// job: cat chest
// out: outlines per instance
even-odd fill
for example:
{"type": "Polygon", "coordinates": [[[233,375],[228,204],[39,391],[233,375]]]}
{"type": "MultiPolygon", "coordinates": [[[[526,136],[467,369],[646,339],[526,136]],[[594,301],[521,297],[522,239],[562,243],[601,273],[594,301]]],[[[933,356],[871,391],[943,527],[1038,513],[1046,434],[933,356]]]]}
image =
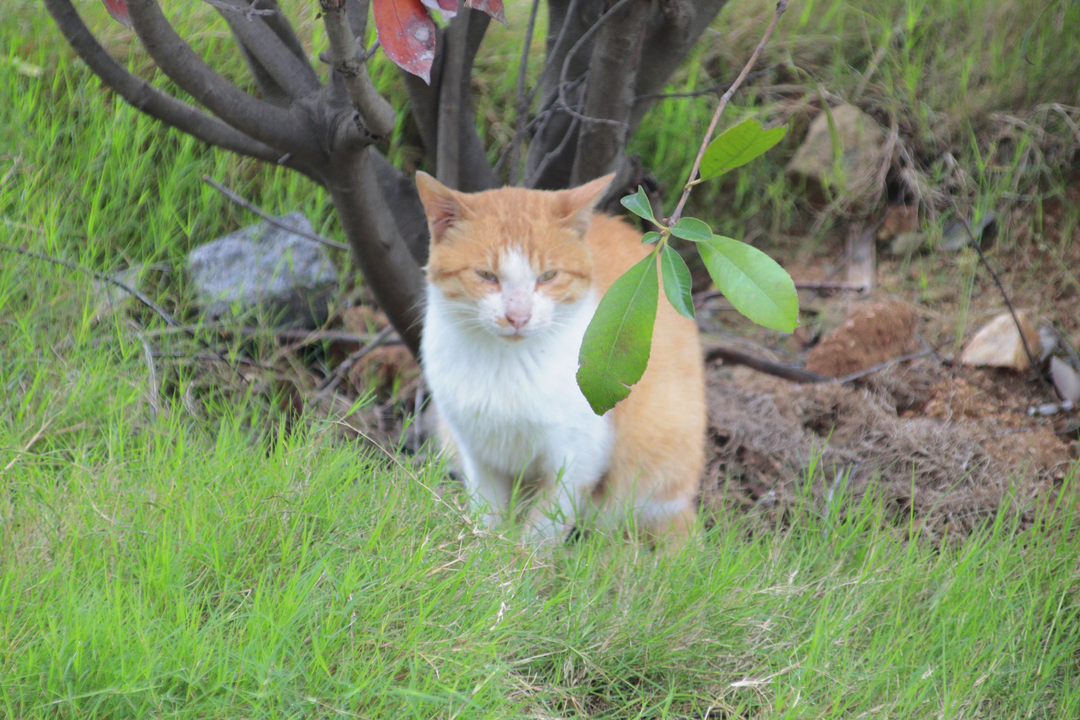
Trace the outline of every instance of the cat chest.
{"type": "Polygon", "coordinates": [[[538,458],[543,458],[557,469],[567,457],[578,457],[584,452],[602,452],[610,445],[611,430],[608,419],[597,416],[592,412],[576,384],[574,356],[570,356],[560,363],[541,356],[533,359],[549,362],[485,362],[484,358],[473,357],[470,361],[452,364],[430,363],[425,372],[437,405],[468,450],[494,466],[506,465],[518,469],[538,458]]]}

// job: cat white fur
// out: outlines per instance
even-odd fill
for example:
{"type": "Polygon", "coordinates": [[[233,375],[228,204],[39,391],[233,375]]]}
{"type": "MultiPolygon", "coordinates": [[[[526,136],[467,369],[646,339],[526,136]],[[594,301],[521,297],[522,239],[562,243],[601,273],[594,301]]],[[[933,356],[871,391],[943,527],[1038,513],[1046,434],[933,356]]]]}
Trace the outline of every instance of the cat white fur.
{"type": "Polygon", "coordinates": [[[581,392],[576,381],[578,351],[598,301],[591,294],[571,305],[557,304],[535,290],[538,281],[527,260],[510,252],[502,261],[502,285],[478,304],[449,300],[437,286],[429,283],[422,350],[425,374],[441,415],[455,440],[469,492],[488,525],[499,521],[501,512],[511,506],[515,480],[520,479],[523,491],[552,494],[538,501],[528,520],[538,538],[557,538],[572,524],[607,469],[613,438],[611,418],[596,416],[581,392]],[[501,327],[497,321],[514,302],[529,304],[529,321],[520,329],[501,327]]]}

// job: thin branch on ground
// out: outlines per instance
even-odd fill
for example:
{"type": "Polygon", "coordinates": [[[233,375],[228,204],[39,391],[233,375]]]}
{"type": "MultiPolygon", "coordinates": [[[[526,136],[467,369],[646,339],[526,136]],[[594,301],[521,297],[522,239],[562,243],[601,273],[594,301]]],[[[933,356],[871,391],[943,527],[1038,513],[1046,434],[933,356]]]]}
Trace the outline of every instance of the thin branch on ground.
{"type": "Polygon", "coordinates": [[[928,348],[889,360],[849,375],[838,378],[819,374],[804,369],[773,362],[752,354],[724,346],[708,348],[704,355],[705,364],[719,359],[730,364],[743,365],[759,372],[802,384],[849,384],[857,380],[900,363],[920,358],[932,354],[933,350],[928,348]]]}
{"type": "MultiPolygon", "coordinates": [[[[178,328],[185,328],[174,317],[138,290],[108,275],[75,263],[21,248],[0,245],[0,251],[22,255],[44,261],[88,274],[98,280],[115,286],[133,296],[165,321],[168,325],[178,328]]],[[[249,380],[235,365],[193,331],[189,329],[183,330],[206,349],[215,354],[219,360],[225,363],[245,382],[249,380]]]]}
{"type": "Polygon", "coordinates": [[[203,176],[202,181],[209,185],[227,197],[231,201],[257,215],[276,227],[289,232],[340,250],[350,251],[350,246],[316,234],[293,228],[264,211],[226,187],[218,183],[209,176],[203,176]]]}
{"type": "Polygon", "coordinates": [[[888,368],[899,363],[920,358],[934,353],[932,348],[927,347],[919,351],[892,359],[871,367],[834,380],[833,382],[840,384],[846,384],[871,374],[888,368]]]}
{"type": "Polygon", "coordinates": [[[348,356],[316,389],[318,395],[320,396],[335,389],[339,382],[353,365],[385,342],[394,331],[393,325],[388,325],[380,331],[365,345],[348,356]]]}
{"type": "Polygon", "coordinates": [[[778,23],[780,16],[787,10],[787,0],[778,0],[773,17],[757,47],[737,78],[722,96],[705,135],[682,195],[669,221],[669,225],[673,225],[678,222],[679,218],[697,179],[703,157],[717,125],[720,117],[734,93],[745,80],[778,23]]]}
{"type": "Polygon", "coordinates": [[[795,367],[773,362],[749,353],[724,346],[708,348],[704,356],[705,364],[720,359],[727,363],[742,365],[762,373],[799,383],[823,383],[834,382],[834,378],[795,367]]]}

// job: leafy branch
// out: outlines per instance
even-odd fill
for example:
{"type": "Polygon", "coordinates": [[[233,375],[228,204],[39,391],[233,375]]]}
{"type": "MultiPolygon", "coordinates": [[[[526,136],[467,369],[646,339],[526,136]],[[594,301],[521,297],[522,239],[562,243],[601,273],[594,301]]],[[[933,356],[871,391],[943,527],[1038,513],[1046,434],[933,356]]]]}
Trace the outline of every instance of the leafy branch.
{"type": "Polygon", "coordinates": [[[762,39],[735,81],[720,98],[677,206],[669,219],[656,218],[643,188],[621,200],[625,208],[659,228],[659,232],[646,232],[641,242],[656,244],[651,253],[618,278],[604,295],[585,334],[579,357],[578,384],[594,411],[602,415],[630,394],[631,387],[640,380],[648,363],[661,283],[670,305],[683,316],[694,319],[690,272],[683,258],[668,244],[672,236],[695,243],[712,280],[737,310],[758,324],[790,333],[798,324],[798,298],[792,278],[773,260],[756,248],[734,239],[714,234],[705,221],[681,215],[693,188],[705,180],[718,177],[753,160],[775,146],[786,134],[786,125],[766,129],[756,120],[747,118],[709,142],[730,99],[749,74],[787,6],[787,0],[780,0],[762,39]]]}

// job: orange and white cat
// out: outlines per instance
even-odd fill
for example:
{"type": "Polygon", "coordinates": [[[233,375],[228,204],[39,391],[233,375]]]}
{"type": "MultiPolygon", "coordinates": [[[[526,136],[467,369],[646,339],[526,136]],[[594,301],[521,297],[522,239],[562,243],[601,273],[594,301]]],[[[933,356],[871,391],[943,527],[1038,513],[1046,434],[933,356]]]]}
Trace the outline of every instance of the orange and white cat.
{"type": "Polygon", "coordinates": [[[613,176],[608,176],[571,190],[554,192],[509,188],[470,194],[450,190],[425,173],[417,173],[417,183],[431,232],[426,311],[421,353],[424,373],[440,415],[457,451],[474,505],[490,526],[519,501],[531,501],[526,520],[535,539],[562,538],[575,525],[593,518],[613,525],[633,511],[640,531],[653,542],[665,535],[679,545],[695,526],[695,498],[704,461],[705,401],[702,360],[695,322],[679,315],[661,293],[648,369],[627,398],[604,416],[595,415],[575,382],[582,337],[604,292],[617,277],[652,250],[626,222],[592,211],[613,176]]]}

